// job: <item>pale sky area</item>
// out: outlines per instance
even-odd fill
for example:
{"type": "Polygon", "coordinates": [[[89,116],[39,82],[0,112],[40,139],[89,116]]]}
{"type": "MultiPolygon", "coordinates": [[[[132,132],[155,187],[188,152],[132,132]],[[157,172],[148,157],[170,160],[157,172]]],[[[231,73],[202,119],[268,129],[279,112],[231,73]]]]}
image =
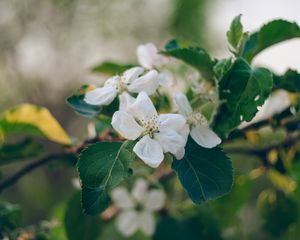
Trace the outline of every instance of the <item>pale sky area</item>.
{"type": "MultiPolygon", "coordinates": [[[[218,43],[221,44],[220,48],[216,49],[215,56],[220,57],[225,57],[228,53],[226,50],[226,42],[219,39],[225,40],[226,32],[233,17],[241,13],[242,15],[242,22],[246,31],[254,31],[264,24],[271,20],[278,18],[282,18],[290,21],[294,21],[300,24],[300,0],[221,0],[217,0],[211,4],[209,15],[208,14],[212,29],[212,35],[218,39],[218,43]]],[[[267,66],[273,69],[278,73],[283,73],[288,68],[292,68],[300,71],[300,39],[297,39],[289,41],[277,45],[271,49],[268,49],[263,52],[255,59],[254,64],[267,66]]]]}

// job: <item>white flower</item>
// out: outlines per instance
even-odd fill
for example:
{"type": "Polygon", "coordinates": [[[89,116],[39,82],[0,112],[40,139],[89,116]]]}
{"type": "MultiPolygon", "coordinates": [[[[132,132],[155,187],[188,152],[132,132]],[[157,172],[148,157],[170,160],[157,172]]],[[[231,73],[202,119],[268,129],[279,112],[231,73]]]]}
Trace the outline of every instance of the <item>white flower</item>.
{"type": "Polygon", "coordinates": [[[113,201],[120,210],[120,212],[116,220],[117,228],[123,235],[128,237],[133,235],[137,230],[141,230],[144,234],[150,236],[154,233],[155,229],[155,223],[154,212],[160,210],[164,205],[166,196],[163,190],[157,189],[148,190],[148,183],[143,179],[138,179],[135,183],[132,190],[131,194],[129,194],[127,189],[123,187],[118,187],[112,190],[111,196],[113,201]]]}
{"type": "Polygon", "coordinates": [[[169,152],[173,154],[177,157],[182,148],[186,143],[186,137],[181,136],[180,132],[186,124],[185,118],[179,114],[162,114],[158,115],[153,103],[145,92],[141,92],[136,99],[127,109],[127,111],[121,110],[115,112],[112,118],[112,126],[120,135],[129,140],[135,140],[141,137],[141,138],[136,144],[133,149],[137,156],[147,164],[152,167],[158,167],[164,158],[164,153],[169,152]]]}
{"type": "Polygon", "coordinates": [[[192,108],[187,98],[183,93],[179,92],[178,91],[175,95],[175,101],[177,105],[179,113],[185,116],[189,128],[185,129],[183,134],[187,135],[186,136],[190,133],[191,137],[201,146],[207,148],[211,148],[221,143],[221,140],[209,127],[208,121],[206,119],[200,112],[193,112],[192,108]]]}
{"type": "Polygon", "coordinates": [[[140,45],[137,48],[137,54],[140,65],[147,69],[152,69],[159,68],[168,63],[168,59],[165,57],[159,54],[158,55],[158,51],[156,47],[153,43],[146,43],[148,44],[140,45]]]}
{"type": "MultiPolygon", "coordinates": [[[[155,45],[152,43],[148,43],[143,45],[139,45],[137,48],[137,53],[138,61],[140,65],[147,69],[159,69],[163,66],[168,63],[168,58],[165,57],[159,54],[157,49],[155,45]]],[[[159,81],[159,84],[164,87],[169,87],[173,84],[174,78],[173,80],[173,76],[170,72],[166,71],[164,71],[159,73],[158,77],[159,81]]]]}
{"type": "Polygon", "coordinates": [[[158,72],[155,70],[151,70],[142,75],[144,73],[144,69],[141,67],[134,67],[127,70],[120,76],[114,76],[110,78],[105,82],[103,87],[97,88],[91,91],[86,93],[84,101],[92,105],[108,105],[116,98],[119,93],[121,95],[127,92],[136,93],[143,91],[150,95],[155,92],[159,85],[158,72]]]}

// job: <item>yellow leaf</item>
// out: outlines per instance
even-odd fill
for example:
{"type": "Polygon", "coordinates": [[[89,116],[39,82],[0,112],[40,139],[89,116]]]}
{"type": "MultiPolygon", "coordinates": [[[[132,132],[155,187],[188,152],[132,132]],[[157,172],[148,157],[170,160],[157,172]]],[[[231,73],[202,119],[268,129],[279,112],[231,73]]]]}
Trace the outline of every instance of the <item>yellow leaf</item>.
{"type": "Polygon", "coordinates": [[[49,139],[55,142],[67,145],[71,143],[71,139],[54,117],[52,115],[48,109],[34,105],[30,104],[21,104],[10,110],[4,113],[2,120],[12,124],[16,123],[25,124],[31,125],[37,128],[49,139]]]}

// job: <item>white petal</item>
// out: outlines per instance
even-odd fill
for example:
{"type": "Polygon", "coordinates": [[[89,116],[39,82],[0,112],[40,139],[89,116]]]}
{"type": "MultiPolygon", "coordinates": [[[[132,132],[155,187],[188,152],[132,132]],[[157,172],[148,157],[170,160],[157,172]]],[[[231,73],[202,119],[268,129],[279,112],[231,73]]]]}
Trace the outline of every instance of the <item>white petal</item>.
{"type": "Polygon", "coordinates": [[[128,87],[128,90],[131,92],[138,93],[143,91],[147,93],[148,95],[152,95],[157,89],[159,85],[158,78],[158,73],[156,70],[152,70],[150,71],[144,75],[134,80],[133,81],[128,87]]]}
{"type": "Polygon", "coordinates": [[[164,206],[166,198],[165,192],[159,189],[154,189],[149,191],[147,198],[144,205],[146,209],[150,210],[151,211],[155,211],[159,210],[164,206]]]}
{"type": "Polygon", "coordinates": [[[150,212],[144,211],[139,214],[139,226],[142,231],[145,235],[150,236],[154,234],[155,228],[155,220],[153,214],[150,212]]]}
{"type": "Polygon", "coordinates": [[[182,129],[186,124],[186,120],[182,115],[178,114],[174,114],[170,113],[171,114],[160,114],[158,118],[159,123],[162,128],[166,127],[169,128],[176,130],[174,131],[178,131],[182,129]]]}
{"type": "Polygon", "coordinates": [[[190,136],[201,146],[207,148],[212,148],[221,143],[221,140],[209,127],[205,126],[197,125],[199,126],[193,127],[191,129],[190,136]]]}
{"type": "Polygon", "coordinates": [[[160,73],[159,73],[158,77],[158,81],[161,86],[166,87],[171,87],[174,83],[174,79],[173,75],[169,72],[162,72],[160,73]]]}
{"type": "Polygon", "coordinates": [[[186,116],[191,113],[192,113],[192,108],[185,94],[181,93],[182,92],[177,92],[174,97],[176,105],[177,105],[179,113],[185,116],[186,116]]]}
{"type": "Polygon", "coordinates": [[[147,119],[157,116],[157,112],[151,100],[145,92],[141,92],[138,96],[133,104],[128,108],[128,112],[138,119],[140,120],[143,119],[147,119]]]}
{"type": "Polygon", "coordinates": [[[135,205],[129,194],[127,189],[123,187],[117,187],[113,189],[111,193],[111,197],[113,201],[116,205],[118,208],[123,209],[130,209],[134,208],[135,205]]]}
{"type": "Polygon", "coordinates": [[[118,92],[117,91],[114,87],[110,86],[106,86],[104,87],[95,89],[86,93],[85,96],[84,101],[89,104],[94,105],[109,105],[114,99],[117,95],[118,92]]]}
{"type": "Polygon", "coordinates": [[[119,110],[122,111],[127,111],[129,106],[135,101],[135,98],[130,95],[126,92],[124,92],[120,95],[119,96],[119,110]]]}
{"type": "Polygon", "coordinates": [[[174,155],[176,159],[176,160],[180,160],[184,157],[185,153],[185,147],[183,147],[180,149],[175,153],[174,154],[174,155]]]}
{"type": "Polygon", "coordinates": [[[116,88],[117,85],[120,79],[120,77],[118,76],[112,76],[112,77],[106,80],[104,84],[105,88],[107,86],[111,86],[115,88],[116,88]]]}
{"type": "Polygon", "coordinates": [[[162,128],[164,129],[159,129],[159,133],[155,133],[154,139],[158,140],[163,149],[164,152],[169,152],[173,154],[177,154],[180,149],[185,146],[186,142],[185,139],[174,130],[169,128],[162,128]]]}
{"type": "Polygon", "coordinates": [[[157,55],[157,50],[156,46],[152,43],[148,43],[144,45],[139,45],[137,48],[137,52],[138,62],[144,67],[148,69],[152,69],[154,67],[156,55],[157,55]]]}
{"type": "Polygon", "coordinates": [[[127,210],[129,211],[124,211],[120,213],[117,217],[116,222],[118,230],[125,236],[130,236],[134,234],[137,230],[139,226],[140,217],[139,217],[138,213],[132,210],[127,210]]]}
{"type": "Polygon", "coordinates": [[[144,68],[140,67],[135,67],[131,68],[125,71],[123,74],[126,83],[130,83],[137,78],[144,72],[144,68]]]}
{"type": "Polygon", "coordinates": [[[80,190],[81,188],[81,184],[80,179],[76,177],[77,178],[72,178],[71,181],[72,185],[76,190],[80,190]]]}
{"type": "Polygon", "coordinates": [[[181,128],[178,132],[183,138],[184,136],[185,141],[187,141],[190,131],[189,125],[187,124],[185,124],[182,129],[181,128]]]}
{"type": "Polygon", "coordinates": [[[148,165],[154,168],[158,167],[163,160],[164,158],[163,150],[158,141],[156,141],[150,138],[149,135],[146,135],[137,143],[133,149],[137,156],[142,160],[148,165]]]}
{"type": "Polygon", "coordinates": [[[124,111],[116,111],[113,116],[112,119],[112,123],[111,123],[113,127],[119,134],[125,138],[130,140],[134,140],[138,138],[142,133],[144,130],[134,119],[131,115],[124,111]]]}
{"type": "Polygon", "coordinates": [[[148,187],[148,182],[144,179],[140,178],[135,181],[132,191],[132,195],[137,202],[144,202],[142,201],[146,198],[148,187]]]}

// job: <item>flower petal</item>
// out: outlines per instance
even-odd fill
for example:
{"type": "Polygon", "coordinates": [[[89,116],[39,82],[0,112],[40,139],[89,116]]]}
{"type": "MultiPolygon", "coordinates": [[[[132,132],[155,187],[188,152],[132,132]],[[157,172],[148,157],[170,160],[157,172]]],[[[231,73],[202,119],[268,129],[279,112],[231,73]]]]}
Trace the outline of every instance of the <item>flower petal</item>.
{"type": "Polygon", "coordinates": [[[106,80],[104,84],[105,87],[110,86],[114,87],[115,88],[116,88],[118,83],[120,79],[120,77],[118,76],[112,76],[112,77],[106,80]]]}
{"type": "Polygon", "coordinates": [[[143,91],[147,93],[148,95],[152,95],[155,92],[159,85],[158,78],[158,73],[156,70],[152,70],[150,71],[144,75],[132,81],[132,83],[128,86],[128,90],[131,92],[138,93],[143,91]]]}
{"type": "Polygon", "coordinates": [[[145,92],[142,92],[138,94],[138,96],[133,104],[128,108],[128,112],[138,119],[141,120],[152,118],[152,117],[157,116],[157,112],[151,100],[145,92]]]}
{"type": "Polygon", "coordinates": [[[137,230],[139,226],[140,217],[139,216],[137,212],[132,210],[127,210],[129,211],[124,211],[122,212],[118,215],[116,220],[117,228],[123,235],[128,237],[129,236],[133,235],[137,230]]]}
{"type": "Polygon", "coordinates": [[[142,160],[148,165],[154,168],[158,167],[163,160],[164,158],[163,150],[161,146],[158,141],[156,141],[150,138],[149,135],[146,135],[137,143],[133,149],[137,156],[142,160]]]}
{"type": "Polygon", "coordinates": [[[164,87],[171,87],[174,83],[174,79],[173,75],[169,72],[161,72],[160,74],[159,72],[158,79],[159,85],[163,86],[164,87]]]}
{"type": "Polygon", "coordinates": [[[188,124],[185,124],[182,129],[181,128],[178,132],[183,138],[184,136],[185,141],[189,140],[188,139],[189,133],[190,133],[190,129],[188,124]]]}
{"type": "Polygon", "coordinates": [[[130,95],[126,92],[123,92],[123,93],[119,95],[119,110],[122,111],[127,111],[129,106],[135,101],[135,98],[130,95]]]}
{"type": "Polygon", "coordinates": [[[176,160],[180,160],[184,157],[185,153],[185,147],[183,147],[180,149],[175,153],[174,154],[174,155],[176,159],[176,160]]]}
{"type": "Polygon", "coordinates": [[[162,147],[164,152],[169,152],[173,154],[175,154],[184,147],[186,143],[185,139],[174,130],[169,128],[162,128],[164,129],[159,129],[159,132],[154,134],[154,139],[158,141],[162,147]]]}
{"type": "Polygon", "coordinates": [[[160,114],[158,118],[159,123],[162,128],[170,128],[176,131],[178,131],[182,129],[186,124],[186,120],[182,115],[178,114],[174,114],[170,113],[171,114],[160,114]]]}
{"type": "Polygon", "coordinates": [[[80,190],[81,188],[81,184],[80,179],[76,177],[77,178],[72,178],[71,181],[72,185],[76,190],[80,190]]]}
{"type": "Polygon", "coordinates": [[[104,86],[106,87],[97,88],[93,90],[86,93],[85,96],[84,101],[89,104],[94,105],[109,105],[114,99],[117,95],[118,92],[117,91],[114,87],[110,86],[104,86]]]}
{"type": "Polygon", "coordinates": [[[137,52],[138,62],[144,67],[148,69],[152,69],[154,67],[155,59],[157,54],[157,50],[156,46],[152,43],[146,43],[148,44],[140,45],[137,48],[137,52]]]}
{"type": "Polygon", "coordinates": [[[127,189],[123,187],[117,187],[113,189],[111,193],[111,197],[113,201],[116,205],[118,208],[123,209],[130,209],[134,208],[135,205],[134,202],[130,196],[127,189]]]}
{"type": "Polygon", "coordinates": [[[138,138],[142,133],[144,130],[134,119],[131,115],[124,111],[116,111],[113,116],[112,119],[112,123],[111,123],[113,127],[119,134],[125,138],[130,140],[134,140],[138,138]]]}
{"type": "Polygon", "coordinates": [[[135,181],[132,191],[132,195],[137,202],[141,203],[146,198],[147,194],[148,187],[148,183],[145,179],[141,178],[135,181]]]}
{"type": "Polygon", "coordinates": [[[150,236],[154,234],[155,228],[155,221],[154,217],[152,213],[147,211],[144,211],[139,214],[139,226],[142,231],[145,235],[150,236]]]}
{"type": "Polygon", "coordinates": [[[154,211],[160,210],[164,205],[165,204],[166,196],[164,191],[159,189],[154,189],[149,191],[147,198],[144,205],[147,210],[154,211]]]}
{"type": "Polygon", "coordinates": [[[123,74],[126,83],[130,83],[137,78],[144,72],[144,68],[140,67],[135,67],[131,68],[125,71],[123,74]]]}
{"type": "Polygon", "coordinates": [[[199,126],[192,127],[190,133],[191,137],[195,140],[196,143],[203,147],[208,148],[212,148],[221,143],[221,139],[217,136],[217,134],[212,131],[209,127],[205,126],[197,125],[199,126]]]}
{"type": "Polygon", "coordinates": [[[177,105],[179,113],[185,116],[186,116],[192,113],[192,108],[186,96],[186,95],[181,92],[177,92],[174,97],[176,105],[177,105]]]}

